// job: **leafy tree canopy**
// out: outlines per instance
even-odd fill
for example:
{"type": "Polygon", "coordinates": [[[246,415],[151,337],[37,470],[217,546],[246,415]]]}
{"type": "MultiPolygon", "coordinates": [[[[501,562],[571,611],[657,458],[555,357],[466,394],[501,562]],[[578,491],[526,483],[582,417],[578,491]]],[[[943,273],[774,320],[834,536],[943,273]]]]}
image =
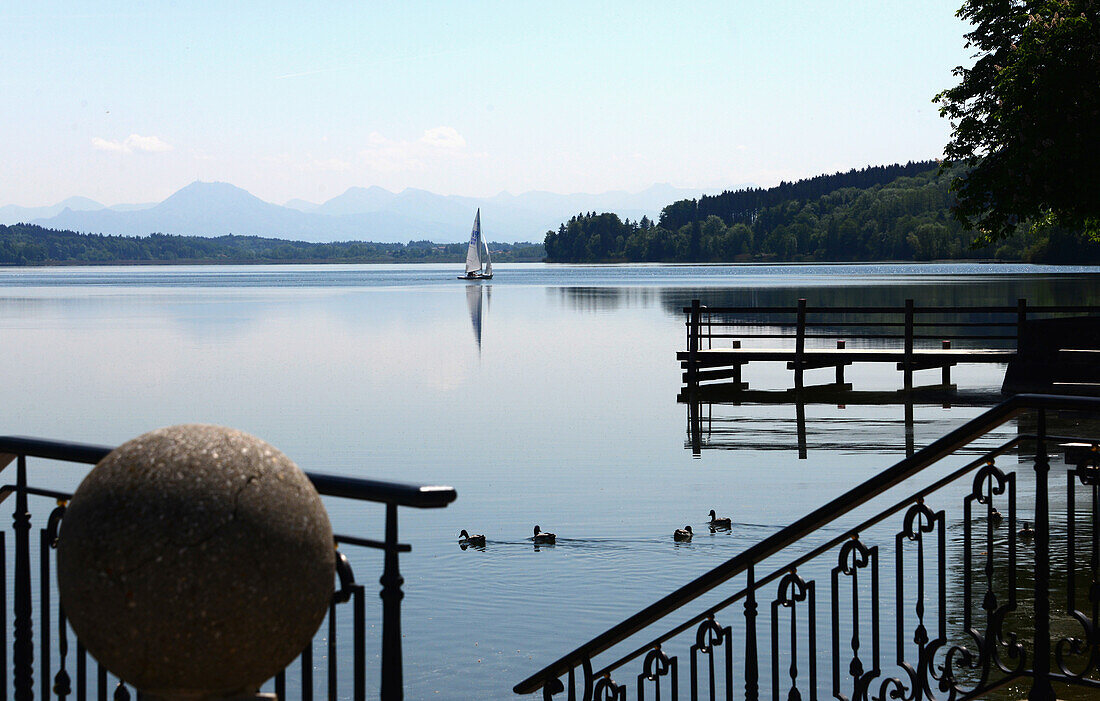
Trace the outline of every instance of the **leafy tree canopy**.
{"type": "Polygon", "coordinates": [[[973,68],[955,68],[960,84],[935,96],[942,115],[950,119],[954,133],[945,151],[948,166],[961,162],[970,168],[954,179],[952,189],[958,200],[953,215],[967,226],[978,230],[986,242],[1010,236],[1020,223],[1030,223],[1033,230],[1057,226],[1100,239],[1100,69],[1100,0],[967,0],[957,14],[974,26],[966,37],[968,46],[977,49],[973,68]]]}

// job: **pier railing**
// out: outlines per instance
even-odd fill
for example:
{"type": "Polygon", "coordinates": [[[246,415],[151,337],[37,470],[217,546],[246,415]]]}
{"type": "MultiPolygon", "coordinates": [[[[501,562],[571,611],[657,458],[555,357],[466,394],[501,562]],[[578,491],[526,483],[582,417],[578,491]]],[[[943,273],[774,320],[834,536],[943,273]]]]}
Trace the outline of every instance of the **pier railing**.
{"type": "MultiPolygon", "coordinates": [[[[0,596],[6,604],[0,608],[0,701],[5,701],[11,691],[17,701],[35,699],[131,699],[131,689],[91,658],[66,623],[64,611],[54,596],[53,576],[54,550],[70,494],[32,485],[28,474],[30,458],[93,465],[113,450],[109,447],[22,437],[0,437],[0,471],[15,463],[14,481],[0,485],[0,502],[14,495],[13,535],[0,530],[0,596]],[[31,503],[45,506],[36,539],[33,533],[31,503]],[[9,613],[14,636],[9,640],[9,613]]],[[[306,471],[307,475],[321,495],[379,503],[386,507],[381,539],[336,534],[334,546],[382,550],[381,595],[380,685],[370,695],[387,700],[403,698],[402,649],[400,615],[403,579],[399,567],[399,554],[412,549],[398,540],[398,508],[444,508],[457,497],[453,488],[344,477],[306,471]]],[[[280,673],[268,684],[280,699],[349,698],[358,700],[367,698],[367,662],[377,654],[368,652],[366,584],[358,580],[346,554],[336,550],[336,579],[329,613],[314,642],[307,645],[298,661],[280,673]],[[326,660],[322,666],[315,663],[315,647],[326,660]],[[339,644],[350,639],[350,651],[339,644]]]]}
{"type": "Polygon", "coordinates": [[[974,698],[1016,684],[1007,698],[1055,699],[1054,685],[1100,688],[1100,399],[1017,394],[570,651],[513,687],[516,693],[575,699],[679,698],[812,699],[828,697],[867,701],[974,698]],[[1033,430],[1017,431],[1006,440],[996,430],[1014,418],[1033,430]],[[960,449],[983,444],[981,455],[958,458],[960,449]],[[1053,423],[1074,430],[1061,436],[1048,430],[1053,423]],[[1052,451],[1065,458],[1065,468],[1052,464],[1052,451]]]}
{"type": "Polygon", "coordinates": [[[1029,305],[1026,299],[1018,299],[1016,305],[996,306],[922,306],[907,298],[902,306],[813,306],[800,298],[795,306],[709,307],[697,299],[682,310],[686,316],[686,351],[678,355],[685,369],[684,382],[692,386],[709,380],[741,380],[741,366],[753,360],[785,360],[795,373],[795,388],[802,388],[805,369],[836,367],[836,385],[844,384],[844,366],[854,361],[895,362],[904,375],[904,387],[912,390],[914,370],[942,368],[942,386],[950,385],[950,367],[959,362],[1007,362],[1015,356],[1030,321],[1062,317],[1073,314],[1100,315],[1100,305],[1029,305]],[[793,343],[793,348],[762,350],[742,349],[741,342],[747,339],[782,339],[793,343]],[[881,349],[878,353],[849,352],[859,345],[881,349]],[[825,344],[836,341],[835,350],[825,344]],[[712,353],[717,348],[731,353],[712,353]]]}

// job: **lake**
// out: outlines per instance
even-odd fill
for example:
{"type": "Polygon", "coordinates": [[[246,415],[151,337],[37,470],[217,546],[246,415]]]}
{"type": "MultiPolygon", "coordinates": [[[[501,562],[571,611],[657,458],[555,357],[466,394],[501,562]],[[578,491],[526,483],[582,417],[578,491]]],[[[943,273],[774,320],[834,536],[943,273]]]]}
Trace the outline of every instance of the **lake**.
{"type": "MultiPolygon", "coordinates": [[[[305,470],[455,486],[459,499],[445,511],[401,511],[401,537],[413,550],[401,560],[406,595],[403,605],[406,698],[508,698],[512,685],[594,635],[904,456],[905,430],[900,406],[807,406],[805,458],[801,458],[791,405],[729,407],[724,449],[708,448],[693,456],[687,436],[687,406],[676,403],[681,371],[674,354],[685,347],[682,307],[695,297],[713,305],[792,304],[801,296],[816,304],[948,304],[1100,303],[1100,269],[1014,265],[954,264],[679,266],[669,265],[583,266],[500,264],[490,284],[455,280],[458,266],[179,266],[0,269],[0,378],[5,396],[2,433],[117,445],[152,428],[181,423],[215,423],[245,430],[280,448],[305,470]],[[709,509],[733,517],[733,530],[674,545],[671,531],[688,524],[703,532],[709,509]],[[461,528],[487,535],[487,548],[462,550],[455,541],[461,528]],[[536,548],[529,539],[535,523],[558,534],[557,546],[536,548]]],[[[917,448],[984,410],[973,406],[916,406],[912,436],[917,448]]],[[[337,532],[380,538],[381,509],[332,499],[327,504],[337,532]]],[[[990,393],[999,389],[1004,367],[969,365],[953,371],[961,390],[990,393]]],[[[73,490],[87,469],[31,463],[32,484],[73,490]]],[[[856,389],[895,389],[901,382],[893,368],[856,366],[847,371],[856,389]]],[[[375,553],[347,553],[368,590],[368,615],[377,616],[380,605],[371,590],[382,568],[375,553]]],[[[792,374],[779,365],[752,365],[744,377],[755,388],[784,388],[792,374]]],[[[377,627],[368,643],[377,652],[377,627]]]]}

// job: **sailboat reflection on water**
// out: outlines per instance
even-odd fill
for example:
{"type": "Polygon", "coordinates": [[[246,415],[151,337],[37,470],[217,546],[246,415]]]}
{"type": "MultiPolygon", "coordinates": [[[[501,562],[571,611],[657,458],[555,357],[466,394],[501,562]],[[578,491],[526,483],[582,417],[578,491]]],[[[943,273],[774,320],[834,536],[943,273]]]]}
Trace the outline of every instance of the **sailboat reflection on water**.
{"type": "Polygon", "coordinates": [[[479,353],[481,349],[482,337],[483,316],[491,302],[491,285],[484,286],[471,284],[466,286],[466,297],[469,314],[479,353]]]}

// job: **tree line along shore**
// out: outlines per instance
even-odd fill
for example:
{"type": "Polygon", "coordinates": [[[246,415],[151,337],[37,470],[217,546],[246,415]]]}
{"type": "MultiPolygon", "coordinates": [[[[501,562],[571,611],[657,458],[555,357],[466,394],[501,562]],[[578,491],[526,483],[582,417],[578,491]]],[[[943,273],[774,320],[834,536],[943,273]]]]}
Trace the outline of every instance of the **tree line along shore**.
{"type": "MultiPolygon", "coordinates": [[[[951,182],[966,172],[963,165],[942,169],[935,161],[918,161],[817,176],[768,188],[749,188],[670,203],[655,222],[643,216],[639,221],[622,220],[615,213],[580,213],[546,234],[544,242],[490,243],[494,262],[620,263],[627,262],[707,263],[758,262],[989,260],[1066,263],[1100,263],[1100,244],[1074,231],[1047,226],[1039,235],[1029,235],[1023,224],[1009,237],[975,247],[978,235],[951,215],[955,202],[951,182]]],[[[440,244],[425,240],[396,243],[353,241],[318,243],[239,235],[209,237],[155,233],[144,236],[125,236],[59,231],[28,224],[0,226],[0,265],[160,264],[171,263],[458,263],[465,259],[467,243],[440,244]]]]}
{"type": "MultiPolygon", "coordinates": [[[[145,236],[118,236],[54,230],[27,224],[0,226],[0,265],[19,265],[170,264],[328,263],[457,263],[466,259],[467,243],[438,244],[428,241],[411,241],[407,243],[378,243],[359,241],[317,243],[251,236],[229,235],[211,237],[172,235],[156,233],[145,236]]],[[[492,245],[492,256],[498,262],[536,262],[545,259],[544,247],[538,243],[497,243],[492,245]]]]}
{"type": "Polygon", "coordinates": [[[1050,227],[1033,236],[1023,224],[1005,239],[976,246],[979,235],[952,216],[955,197],[951,190],[952,181],[966,172],[963,166],[941,169],[935,161],[921,161],[819,176],[767,189],[747,189],[672,203],[664,208],[658,220],[623,221],[613,214],[581,213],[547,234],[544,244],[549,262],[737,262],[764,261],[787,262],[907,260],[923,261],[972,259],[1083,264],[1100,262],[1100,245],[1075,231],[1050,227]]]}

